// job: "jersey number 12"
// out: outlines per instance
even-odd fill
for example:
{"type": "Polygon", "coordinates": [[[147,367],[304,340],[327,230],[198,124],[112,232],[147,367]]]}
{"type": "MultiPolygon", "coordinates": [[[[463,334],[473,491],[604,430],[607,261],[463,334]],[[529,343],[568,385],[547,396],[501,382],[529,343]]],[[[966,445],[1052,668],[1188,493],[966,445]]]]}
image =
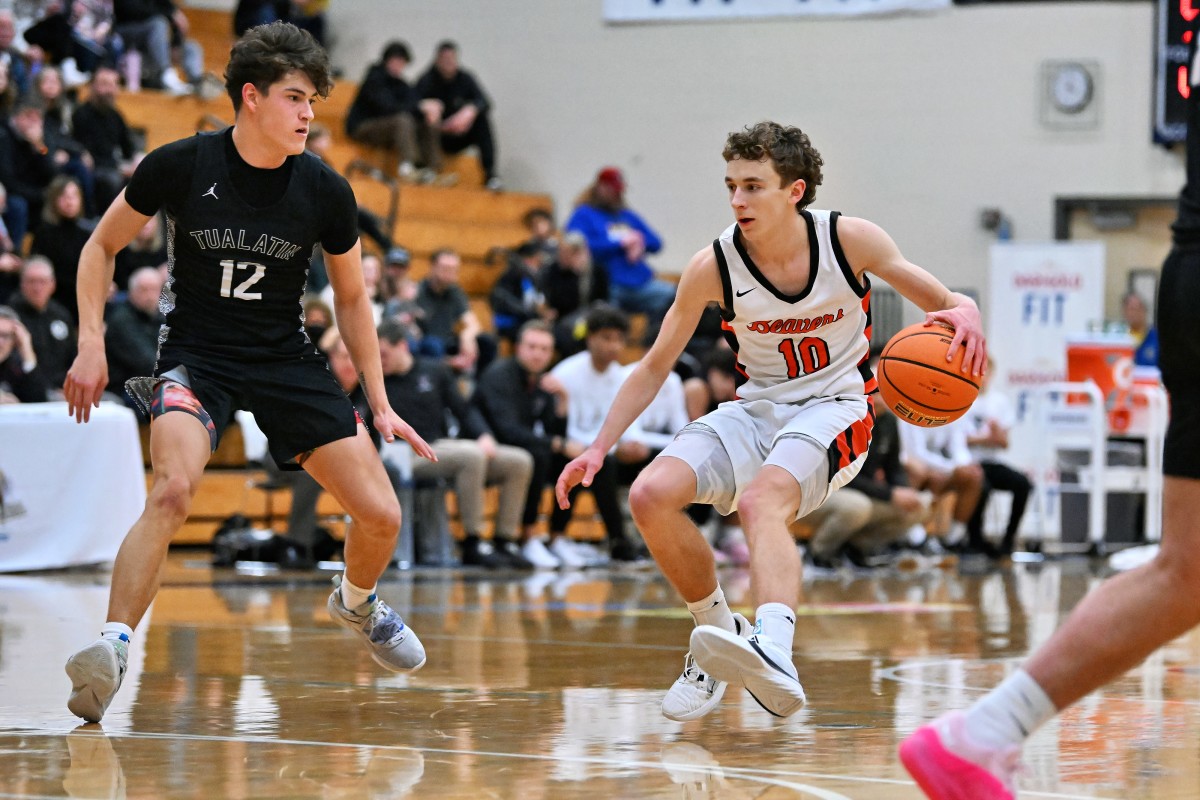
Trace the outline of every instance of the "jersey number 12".
{"type": "Polygon", "coordinates": [[[787,367],[787,379],[794,379],[802,375],[811,374],[828,366],[830,361],[828,345],[823,339],[816,337],[805,337],[797,343],[791,338],[782,340],[778,345],[778,349],[783,356],[787,367]]]}
{"type": "Polygon", "coordinates": [[[246,291],[265,276],[265,266],[254,262],[236,262],[230,258],[219,262],[223,268],[220,295],[226,298],[234,298],[246,300],[262,300],[262,292],[252,292],[246,291]],[[253,273],[235,287],[233,286],[234,274],[235,270],[239,271],[254,269],[253,273]]]}

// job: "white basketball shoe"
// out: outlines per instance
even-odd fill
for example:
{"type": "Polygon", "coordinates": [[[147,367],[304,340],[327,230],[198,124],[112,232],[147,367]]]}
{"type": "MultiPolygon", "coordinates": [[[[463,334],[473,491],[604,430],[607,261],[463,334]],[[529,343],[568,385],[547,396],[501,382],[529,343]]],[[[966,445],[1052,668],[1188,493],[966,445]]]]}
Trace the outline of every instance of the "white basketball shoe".
{"type": "Polygon", "coordinates": [[[763,709],[778,717],[787,717],[799,711],[806,704],[806,697],[790,653],[772,639],[760,633],[753,633],[748,636],[736,635],[716,626],[703,625],[695,628],[691,634],[690,645],[699,669],[716,680],[743,686],[763,709]]]}
{"type": "MultiPolygon", "coordinates": [[[[681,675],[664,696],[661,707],[664,715],[669,719],[682,722],[697,719],[706,715],[720,703],[727,686],[726,681],[718,679],[707,673],[698,666],[691,651],[685,657],[685,665],[681,675]]],[[[734,613],[734,619],[738,637],[750,636],[753,627],[742,615],[734,613]]]]}

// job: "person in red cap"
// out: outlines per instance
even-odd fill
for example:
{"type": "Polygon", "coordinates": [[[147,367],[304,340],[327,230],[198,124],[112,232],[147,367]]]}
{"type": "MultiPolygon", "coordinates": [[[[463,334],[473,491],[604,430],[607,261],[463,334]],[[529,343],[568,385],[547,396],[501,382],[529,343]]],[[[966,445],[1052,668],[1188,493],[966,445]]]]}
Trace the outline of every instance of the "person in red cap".
{"type": "Polygon", "coordinates": [[[606,271],[609,279],[611,302],[626,312],[647,314],[647,339],[651,341],[675,295],[675,285],[657,279],[644,257],[661,249],[662,241],[643,219],[625,205],[624,196],[626,185],[622,172],[618,168],[610,166],[600,170],[593,184],[585,193],[566,225],[566,231],[578,231],[586,238],[595,266],[606,271]]]}

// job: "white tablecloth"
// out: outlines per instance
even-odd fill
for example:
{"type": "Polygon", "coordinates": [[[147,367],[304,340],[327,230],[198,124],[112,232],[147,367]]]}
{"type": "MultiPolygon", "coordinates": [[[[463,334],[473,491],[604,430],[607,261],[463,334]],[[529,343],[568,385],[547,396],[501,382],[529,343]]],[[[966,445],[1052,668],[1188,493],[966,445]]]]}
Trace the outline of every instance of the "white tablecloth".
{"type": "Polygon", "coordinates": [[[136,418],[132,411],[118,404],[106,403],[92,410],[90,423],[78,424],[67,413],[65,402],[0,406],[0,572],[47,569],[112,561],[126,532],[141,513],[146,497],[144,471],[136,418]]]}

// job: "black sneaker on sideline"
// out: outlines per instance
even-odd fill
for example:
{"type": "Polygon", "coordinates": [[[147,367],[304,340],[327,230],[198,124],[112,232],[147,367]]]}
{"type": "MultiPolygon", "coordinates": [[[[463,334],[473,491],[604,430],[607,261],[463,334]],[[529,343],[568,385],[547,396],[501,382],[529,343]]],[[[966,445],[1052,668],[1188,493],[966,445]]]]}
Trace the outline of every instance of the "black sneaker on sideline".
{"type": "Polygon", "coordinates": [[[533,569],[534,565],[522,554],[520,545],[514,541],[505,537],[493,536],[492,543],[495,554],[505,562],[507,566],[518,569],[533,569]]]}
{"type": "Polygon", "coordinates": [[[492,543],[481,539],[476,535],[467,535],[461,543],[462,555],[462,564],[468,566],[478,566],[490,569],[494,569],[507,566],[506,559],[497,553],[492,543]]]}

